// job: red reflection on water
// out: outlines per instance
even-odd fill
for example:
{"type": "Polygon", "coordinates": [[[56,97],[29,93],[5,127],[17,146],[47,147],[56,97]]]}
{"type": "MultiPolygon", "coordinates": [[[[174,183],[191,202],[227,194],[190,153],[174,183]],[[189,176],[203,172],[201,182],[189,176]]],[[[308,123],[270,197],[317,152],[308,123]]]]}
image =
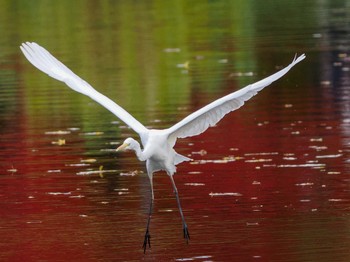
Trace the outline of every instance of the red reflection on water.
{"type": "MultiPolygon", "coordinates": [[[[141,247],[147,214],[149,190],[148,179],[145,175],[121,177],[116,174],[102,178],[97,175],[84,177],[75,175],[87,167],[68,167],[66,163],[79,163],[79,159],[84,158],[79,152],[84,152],[83,143],[61,147],[51,144],[52,137],[34,137],[26,128],[25,119],[20,120],[24,127],[13,133],[5,130],[4,159],[9,159],[17,171],[12,173],[5,170],[1,180],[1,234],[6,241],[1,244],[2,257],[12,261],[63,260],[87,261],[101,259],[137,260],[141,258],[152,260],[162,260],[206,257],[215,261],[238,259],[283,260],[286,254],[290,260],[306,259],[305,249],[310,257],[316,257],[320,246],[331,251],[335,242],[341,254],[348,245],[350,240],[341,232],[345,221],[341,218],[347,211],[349,202],[345,153],[340,150],[343,146],[337,121],[313,120],[313,116],[299,116],[293,108],[297,106],[299,111],[306,110],[295,101],[292,108],[283,104],[275,105],[274,111],[256,110],[249,106],[227,117],[216,127],[196,138],[179,141],[177,147],[179,152],[191,155],[195,162],[181,165],[175,177],[191,236],[190,244],[186,245],[181,234],[181,223],[169,179],[163,172],[155,175],[155,209],[151,224],[152,248],[143,256],[141,247]],[[119,194],[119,189],[128,189],[127,194],[119,194]],[[48,173],[49,170],[61,170],[57,173],[48,173]]],[[[127,155],[118,160],[109,159],[107,165],[114,167],[126,160],[130,163],[123,166],[123,170],[141,169],[135,157],[127,155]]],[[[330,106],[317,109],[320,115],[329,115],[330,106]]],[[[260,98],[270,105],[268,95],[260,98]]]]}
{"type": "MultiPolygon", "coordinates": [[[[186,245],[181,234],[181,223],[169,179],[163,172],[155,175],[155,191],[156,201],[151,225],[152,249],[144,256],[141,248],[147,214],[149,195],[148,178],[144,175],[122,177],[117,173],[102,178],[97,175],[77,176],[78,172],[85,171],[88,167],[68,167],[67,163],[78,163],[86,150],[83,141],[63,147],[51,144],[52,137],[33,136],[32,131],[26,130],[26,119],[20,119],[23,126],[13,133],[5,129],[6,139],[4,145],[2,166],[8,168],[10,160],[17,172],[8,172],[4,167],[1,179],[1,234],[6,241],[1,244],[1,256],[10,261],[65,260],[85,261],[118,259],[123,260],[163,260],[187,258],[199,260],[202,256],[214,261],[259,259],[264,261],[275,260],[301,260],[317,257],[320,246],[325,250],[338,249],[341,255],[349,245],[349,239],[343,234],[349,202],[346,158],[338,121],[323,119],[314,119],[314,115],[303,115],[305,101],[295,100],[292,107],[281,104],[270,105],[279,94],[272,90],[273,96],[268,94],[260,96],[260,109],[249,106],[227,117],[216,127],[198,137],[179,141],[177,147],[179,152],[191,155],[195,162],[180,165],[175,177],[191,236],[190,244],[186,245]],[[57,174],[48,170],[61,170],[57,174]]],[[[100,160],[114,169],[124,162],[123,171],[141,169],[135,157],[128,155],[113,159],[113,155],[104,155],[100,160]]],[[[331,107],[319,107],[316,111],[321,115],[331,115],[331,107]]],[[[72,134],[70,139],[77,139],[78,134],[72,134]]]]}
{"type": "MultiPolygon", "coordinates": [[[[98,162],[90,166],[68,166],[79,162],[89,150],[77,133],[70,134],[66,141],[76,141],[61,147],[50,142],[59,138],[44,135],[47,127],[40,126],[37,130],[30,130],[26,114],[15,114],[15,123],[2,129],[1,173],[0,182],[0,231],[3,240],[0,244],[0,258],[8,261],[69,260],[77,261],[144,260],[165,261],[179,259],[226,261],[238,260],[283,261],[310,261],[319,260],[330,261],[335,258],[347,259],[350,240],[344,230],[349,226],[349,173],[348,150],[349,132],[343,122],[343,103],[332,99],[336,94],[326,88],[321,96],[318,92],[305,97],[302,90],[286,93],[274,85],[256,98],[243,108],[227,117],[216,127],[197,137],[178,141],[177,150],[192,157],[194,161],[179,166],[175,178],[191,236],[190,244],[186,245],[182,237],[181,222],[169,179],[163,172],[155,175],[155,205],[151,225],[152,247],[144,256],[141,248],[146,222],[150,193],[147,175],[121,176],[119,170],[124,172],[143,169],[134,156],[130,155],[117,156],[108,154],[96,156],[98,162]],[[97,174],[82,177],[75,174],[89,169],[96,170],[103,163],[104,167],[119,171],[101,177],[97,174]]],[[[203,99],[199,92],[192,97],[194,107],[203,105],[203,99]]],[[[315,88],[304,85],[303,89],[310,90],[315,88]]],[[[64,119],[70,125],[72,120],[64,119]]]]}

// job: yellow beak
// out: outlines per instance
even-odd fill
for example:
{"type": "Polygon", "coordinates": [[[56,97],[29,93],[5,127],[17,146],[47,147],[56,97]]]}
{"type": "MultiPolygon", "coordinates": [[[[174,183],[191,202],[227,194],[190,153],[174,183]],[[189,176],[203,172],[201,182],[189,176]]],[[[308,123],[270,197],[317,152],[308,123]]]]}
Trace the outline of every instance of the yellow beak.
{"type": "Polygon", "coordinates": [[[124,143],[116,149],[117,152],[120,151],[124,150],[128,145],[129,147],[129,144],[125,143],[124,143]]]}

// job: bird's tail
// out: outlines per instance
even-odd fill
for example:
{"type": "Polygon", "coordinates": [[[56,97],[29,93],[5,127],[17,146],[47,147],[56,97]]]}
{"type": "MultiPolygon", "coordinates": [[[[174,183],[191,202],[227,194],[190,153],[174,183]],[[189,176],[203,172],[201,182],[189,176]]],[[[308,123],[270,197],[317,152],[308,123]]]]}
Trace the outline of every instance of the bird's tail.
{"type": "Polygon", "coordinates": [[[175,155],[174,161],[175,163],[173,164],[177,165],[185,161],[191,161],[192,159],[177,153],[175,155]]]}

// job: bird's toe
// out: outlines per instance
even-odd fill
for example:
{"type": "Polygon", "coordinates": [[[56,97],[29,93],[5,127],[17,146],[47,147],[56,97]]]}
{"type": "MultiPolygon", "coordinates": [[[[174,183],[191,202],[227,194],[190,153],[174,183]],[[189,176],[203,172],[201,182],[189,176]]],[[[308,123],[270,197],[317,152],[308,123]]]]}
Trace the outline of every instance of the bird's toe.
{"type": "Polygon", "coordinates": [[[147,244],[150,249],[151,247],[150,241],[151,237],[148,230],[147,230],[145,234],[144,242],[143,245],[144,253],[146,252],[147,246],[147,244]]]}

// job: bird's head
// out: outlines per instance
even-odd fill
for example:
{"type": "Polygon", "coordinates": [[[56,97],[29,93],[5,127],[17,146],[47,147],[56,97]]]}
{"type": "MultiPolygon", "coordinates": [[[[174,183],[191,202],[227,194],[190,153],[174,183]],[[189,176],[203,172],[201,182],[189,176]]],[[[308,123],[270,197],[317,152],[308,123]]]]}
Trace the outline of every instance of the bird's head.
{"type": "Polygon", "coordinates": [[[116,151],[131,150],[137,151],[135,150],[140,147],[139,143],[135,140],[134,139],[129,137],[130,138],[125,139],[125,140],[122,145],[117,148],[116,151]]]}

